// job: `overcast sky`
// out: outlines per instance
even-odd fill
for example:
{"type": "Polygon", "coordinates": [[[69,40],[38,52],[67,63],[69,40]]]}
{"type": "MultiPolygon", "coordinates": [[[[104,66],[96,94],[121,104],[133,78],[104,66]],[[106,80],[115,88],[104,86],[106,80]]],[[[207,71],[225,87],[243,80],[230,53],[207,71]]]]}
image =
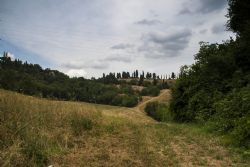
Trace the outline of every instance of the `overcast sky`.
{"type": "Polygon", "coordinates": [[[52,69],[56,69],[70,75],[84,76],[90,78],[91,76],[100,77],[102,73],[126,71],[132,71],[136,69],[163,74],[169,73],[173,71],[177,73],[181,65],[193,63],[193,57],[198,51],[200,41],[215,42],[219,43],[233,36],[232,32],[225,31],[227,8],[227,0],[113,0],[0,0],[0,52],[7,51],[17,58],[33,63],[41,64],[44,68],[48,67],[52,69]]]}

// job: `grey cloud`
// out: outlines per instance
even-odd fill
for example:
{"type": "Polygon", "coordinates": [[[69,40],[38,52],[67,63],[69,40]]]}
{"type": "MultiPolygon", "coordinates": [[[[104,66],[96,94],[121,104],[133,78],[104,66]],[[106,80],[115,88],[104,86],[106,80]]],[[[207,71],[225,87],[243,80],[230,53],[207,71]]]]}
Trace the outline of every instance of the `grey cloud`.
{"type": "Polygon", "coordinates": [[[190,14],[196,14],[198,13],[205,14],[209,13],[223,9],[226,5],[227,4],[227,0],[193,0],[184,5],[182,10],[178,13],[179,15],[190,14]],[[194,10],[191,10],[192,9],[194,10]]]}
{"type": "Polygon", "coordinates": [[[222,9],[226,6],[227,2],[227,0],[199,0],[200,4],[200,6],[197,11],[197,12],[204,13],[208,13],[222,9]]]}
{"type": "Polygon", "coordinates": [[[62,64],[62,66],[68,69],[81,69],[86,66],[85,65],[83,62],[77,62],[73,61],[75,62],[68,62],[64,64],[62,64]]]}
{"type": "Polygon", "coordinates": [[[91,63],[91,60],[88,64],[84,62],[80,61],[73,61],[75,62],[71,61],[73,62],[67,62],[69,63],[62,64],[62,67],[69,69],[73,69],[77,70],[89,68],[100,69],[104,69],[108,68],[108,64],[106,62],[96,61],[92,61],[91,63]]]}
{"type": "Polygon", "coordinates": [[[154,19],[152,20],[145,19],[135,22],[135,24],[142,25],[148,25],[149,26],[158,24],[162,23],[158,20],[154,19]]]}
{"type": "Polygon", "coordinates": [[[100,69],[106,69],[110,66],[108,64],[102,63],[95,63],[91,65],[90,64],[89,68],[100,69]]]}
{"type": "Polygon", "coordinates": [[[149,11],[152,16],[154,17],[158,17],[159,15],[153,10],[151,10],[149,11]]]}
{"type": "Polygon", "coordinates": [[[179,15],[190,14],[192,13],[189,9],[185,7],[186,8],[184,8],[178,13],[179,15]]]}
{"type": "Polygon", "coordinates": [[[224,32],[226,29],[224,24],[217,24],[213,26],[211,30],[213,32],[211,33],[218,34],[224,32]]]}
{"type": "Polygon", "coordinates": [[[198,32],[201,34],[205,34],[207,31],[207,29],[203,29],[198,32]]]}
{"type": "Polygon", "coordinates": [[[190,38],[192,34],[191,30],[187,29],[186,29],[179,32],[172,33],[171,35],[162,33],[161,34],[157,33],[150,33],[142,37],[143,43],[144,44],[140,47],[138,49],[139,52],[143,52],[146,57],[155,58],[167,57],[171,57],[178,56],[178,53],[183,50],[188,46],[190,38]]]}
{"type": "Polygon", "coordinates": [[[119,62],[130,63],[132,61],[130,56],[126,55],[113,55],[108,57],[107,57],[104,59],[102,60],[107,61],[115,61],[119,62]]]}
{"type": "Polygon", "coordinates": [[[127,44],[121,43],[122,44],[115,45],[110,48],[113,49],[123,49],[132,48],[135,46],[131,44],[127,44]]]}

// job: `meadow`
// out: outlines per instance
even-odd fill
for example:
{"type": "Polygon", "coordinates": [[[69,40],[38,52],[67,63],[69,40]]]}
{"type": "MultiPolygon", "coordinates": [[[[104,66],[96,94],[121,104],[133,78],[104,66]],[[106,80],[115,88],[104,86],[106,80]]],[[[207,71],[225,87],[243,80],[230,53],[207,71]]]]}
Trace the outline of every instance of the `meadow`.
{"type": "Polygon", "coordinates": [[[61,166],[129,166],[149,167],[156,166],[248,166],[250,162],[242,157],[240,153],[225,146],[220,138],[205,132],[200,126],[189,124],[179,124],[171,122],[158,122],[147,116],[143,109],[148,101],[159,101],[167,104],[170,96],[168,90],[163,90],[158,97],[143,97],[144,101],[134,108],[119,107],[93,104],[81,102],[56,101],[33,97],[4,90],[0,90],[0,166],[46,166],[53,165],[54,167],[61,166]]]}

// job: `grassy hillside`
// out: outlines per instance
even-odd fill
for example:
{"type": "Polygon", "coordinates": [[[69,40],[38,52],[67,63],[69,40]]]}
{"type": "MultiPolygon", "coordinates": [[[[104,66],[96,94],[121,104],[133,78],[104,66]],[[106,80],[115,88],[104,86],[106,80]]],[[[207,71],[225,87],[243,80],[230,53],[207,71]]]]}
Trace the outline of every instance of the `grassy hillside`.
{"type": "Polygon", "coordinates": [[[139,166],[143,167],[152,166],[247,166],[249,162],[244,162],[239,155],[221,146],[219,139],[214,136],[206,134],[201,129],[191,125],[168,123],[158,123],[141,111],[147,101],[160,100],[169,96],[169,91],[162,91],[159,97],[151,99],[148,97],[138,106],[134,108],[115,107],[111,106],[72,102],[53,101],[26,96],[8,91],[0,90],[0,166],[46,166],[50,165],[57,166],[139,166]]]}

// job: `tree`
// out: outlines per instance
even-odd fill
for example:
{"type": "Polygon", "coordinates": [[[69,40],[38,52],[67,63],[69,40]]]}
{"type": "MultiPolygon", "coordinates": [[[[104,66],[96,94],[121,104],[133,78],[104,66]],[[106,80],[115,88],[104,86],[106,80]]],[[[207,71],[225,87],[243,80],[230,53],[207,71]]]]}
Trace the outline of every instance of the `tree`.
{"type": "Polygon", "coordinates": [[[176,77],[175,73],[173,71],[171,74],[171,79],[175,79],[176,77]]]}
{"type": "Polygon", "coordinates": [[[138,85],[139,84],[140,86],[143,85],[144,77],[143,75],[140,75],[139,81],[138,85]]]}
{"type": "Polygon", "coordinates": [[[241,36],[242,33],[246,31],[249,31],[250,23],[250,4],[248,0],[228,0],[229,4],[228,14],[227,17],[229,18],[228,23],[227,25],[229,29],[235,32],[239,35],[241,36]]]}
{"type": "Polygon", "coordinates": [[[135,73],[135,77],[138,78],[138,70],[136,70],[135,73]]]}
{"type": "Polygon", "coordinates": [[[117,78],[120,79],[121,77],[121,73],[117,73],[117,78]]]}
{"type": "Polygon", "coordinates": [[[126,74],[127,79],[128,78],[130,78],[130,73],[128,71],[126,74]]]}
{"type": "Polygon", "coordinates": [[[156,73],[153,73],[153,79],[156,79],[156,73]]]}

